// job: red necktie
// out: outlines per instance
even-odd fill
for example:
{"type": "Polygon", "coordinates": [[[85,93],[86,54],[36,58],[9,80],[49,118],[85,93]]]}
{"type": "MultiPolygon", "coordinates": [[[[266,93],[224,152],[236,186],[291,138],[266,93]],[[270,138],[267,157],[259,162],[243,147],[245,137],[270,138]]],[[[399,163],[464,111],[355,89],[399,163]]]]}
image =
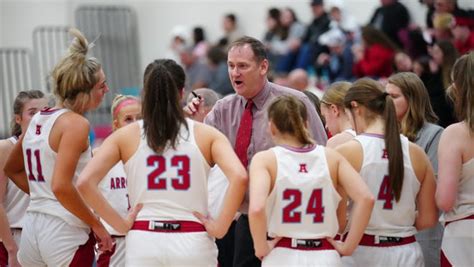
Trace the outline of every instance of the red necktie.
{"type": "Polygon", "coordinates": [[[252,100],[248,100],[246,107],[242,115],[241,119],[236,138],[235,147],[235,151],[237,155],[241,161],[244,166],[247,167],[248,163],[247,151],[250,143],[252,131],[252,110],[253,104],[252,100]]]}

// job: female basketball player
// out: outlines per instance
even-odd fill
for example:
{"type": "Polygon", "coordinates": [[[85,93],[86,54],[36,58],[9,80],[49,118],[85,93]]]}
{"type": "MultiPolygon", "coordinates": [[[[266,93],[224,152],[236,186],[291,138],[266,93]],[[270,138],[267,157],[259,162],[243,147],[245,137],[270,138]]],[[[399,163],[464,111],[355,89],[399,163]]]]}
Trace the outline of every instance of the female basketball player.
{"type": "Polygon", "coordinates": [[[228,140],[216,129],[185,118],[180,103],[185,88],[175,81],[176,77],[185,77],[183,69],[172,60],[157,60],[149,64],[145,72],[142,102],[143,106],[143,120],[117,130],[102,144],[101,148],[81,175],[78,186],[84,198],[101,217],[121,233],[126,233],[126,266],[217,266],[217,250],[213,237],[221,238],[226,232],[243,199],[247,183],[246,171],[235,154],[228,140]],[[120,216],[104,199],[97,186],[108,170],[121,160],[128,178],[128,190],[131,205],[140,208],[139,203],[143,205],[135,221],[120,216]],[[207,217],[207,177],[209,169],[216,162],[230,181],[221,213],[215,221],[207,217]]]}
{"type": "Polygon", "coordinates": [[[439,163],[438,184],[436,195],[436,201],[438,206],[444,213],[440,220],[446,224],[441,247],[441,266],[470,266],[474,261],[472,250],[474,246],[474,129],[474,52],[470,52],[457,60],[453,68],[452,75],[453,83],[448,92],[454,101],[457,115],[460,122],[451,125],[445,129],[441,137],[438,150],[439,163]]]}
{"type": "Polygon", "coordinates": [[[324,94],[321,101],[321,113],[325,118],[327,130],[328,129],[332,136],[328,141],[326,146],[333,148],[350,140],[356,135],[350,120],[344,109],[344,99],[345,95],[351,86],[351,83],[347,82],[337,82],[332,84],[324,94]]]}
{"type": "MultiPolygon", "coordinates": [[[[120,161],[110,170],[101,182],[99,187],[104,196],[114,209],[122,216],[127,216],[129,206],[127,188],[127,180],[122,161],[120,161]]],[[[123,127],[136,121],[141,118],[141,104],[139,100],[133,96],[123,95],[117,95],[112,102],[111,110],[113,131],[123,127]]],[[[125,266],[125,236],[114,230],[113,227],[102,221],[107,230],[112,236],[115,242],[111,251],[100,252],[97,261],[98,267],[113,266],[125,266]]],[[[93,152],[96,154],[98,150],[93,152]]]]}
{"type": "MultiPolygon", "coordinates": [[[[249,218],[256,256],[263,260],[262,265],[267,266],[281,265],[286,266],[341,266],[341,260],[338,251],[342,255],[350,255],[357,246],[369,219],[374,200],[371,194],[361,178],[343,157],[333,150],[314,144],[306,127],[307,113],[303,103],[292,96],[283,96],[274,101],[268,109],[269,126],[273,141],[277,146],[255,155],[250,166],[250,199],[249,218]],[[338,224],[337,208],[341,199],[337,191],[340,187],[344,189],[355,202],[353,213],[357,220],[353,222],[346,241],[337,245],[338,252],[327,239],[335,237],[340,227],[344,229],[343,223],[338,224]],[[267,243],[267,232],[274,240],[267,243]]],[[[345,209],[341,214],[340,222],[345,222],[345,209]]]]}
{"type": "MultiPolygon", "coordinates": [[[[352,118],[357,134],[355,139],[339,146],[337,150],[342,154],[361,175],[376,198],[375,205],[368,225],[359,246],[354,252],[352,257],[357,266],[424,266],[422,251],[414,236],[417,231],[434,226],[437,220],[437,210],[434,203],[435,181],[432,168],[424,151],[399,133],[394,104],[391,97],[384,92],[381,84],[371,79],[360,79],[355,82],[345,96],[344,104],[352,118]]],[[[357,216],[353,216],[351,224],[358,220],[357,216]]]]}
{"type": "Polygon", "coordinates": [[[24,191],[30,193],[30,204],[28,208],[18,255],[19,261],[23,266],[89,266],[93,263],[95,242],[91,229],[99,239],[99,249],[108,250],[112,247],[112,240],[102,224],[85,204],[76,189],[75,184],[78,174],[91,158],[91,151],[88,140],[89,123],[83,114],[98,107],[108,89],[101,66],[97,59],[87,57],[88,43],[84,36],[75,28],[69,32],[75,37],[68,52],[53,69],[54,92],[59,102],[54,108],[42,110],[33,117],[23,139],[18,142],[12,152],[5,168],[5,173],[24,191]]]}
{"type": "Polygon", "coordinates": [[[4,140],[0,140],[0,169],[0,260],[0,266],[20,266],[17,260],[17,252],[21,237],[22,221],[29,202],[29,196],[22,191],[4,176],[3,169],[7,158],[22,132],[25,132],[33,115],[43,108],[47,106],[47,100],[42,91],[36,90],[30,91],[21,91],[16,97],[13,104],[12,137],[4,140]]]}
{"type": "MultiPolygon", "coordinates": [[[[437,157],[438,145],[443,128],[435,124],[438,119],[431,106],[428,92],[420,78],[416,74],[409,72],[400,72],[389,77],[386,87],[386,91],[392,97],[396,111],[397,119],[400,124],[400,129],[402,134],[422,148],[428,156],[433,167],[435,178],[438,172],[438,161],[437,157]]],[[[425,264],[427,266],[439,266],[440,249],[443,232],[443,228],[441,224],[437,222],[436,226],[417,233],[415,238],[422,248],[425,264]]]]}

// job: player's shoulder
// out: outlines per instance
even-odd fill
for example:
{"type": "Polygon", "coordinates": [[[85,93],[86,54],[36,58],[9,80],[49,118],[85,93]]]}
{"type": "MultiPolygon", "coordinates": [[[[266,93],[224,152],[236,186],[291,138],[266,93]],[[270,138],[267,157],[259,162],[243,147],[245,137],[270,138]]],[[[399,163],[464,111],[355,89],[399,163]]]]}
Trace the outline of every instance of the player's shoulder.
{"type": "Polygon", "coordinates": [[[65,112],[58,117],[54,125],[62,128],[67,131],[76,131],[81,132],[89,129],[89,121],[84,116],[74,112],[65,112]]]}
{"type": "Polygon", "coordinates": [[[6,155],[12,149],[14,145],[9,139],[4,139],[0,140],[0,152],[2,155],[6,155]]]}

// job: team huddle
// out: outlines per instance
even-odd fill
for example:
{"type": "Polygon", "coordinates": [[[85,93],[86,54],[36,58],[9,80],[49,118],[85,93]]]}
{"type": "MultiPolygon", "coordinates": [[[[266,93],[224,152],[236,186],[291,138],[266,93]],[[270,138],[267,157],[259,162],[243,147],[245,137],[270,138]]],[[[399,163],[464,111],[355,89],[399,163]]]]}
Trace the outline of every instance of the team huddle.
{"type": "MultiPolygon", "coordinates": [[[[254,38],[244,37],[231,44],[228,53],[229,77],[236,93],[219,100],[202,123],[192,119],[203,100],[199,94],[183,108],[185,73],[181,66],[169,59],[155,60],[145,68],[141,99],[131,96],[117,95],[111,106],[113,133],[93,152],[89,143],[89,123],[83,114],[97,108],[108,91],[105,74],[98,59],[87,56],[89,45],[83,34],[73,28],[74,39],[68,52],[54,68],[52,74],[56,104],[51,107],[42,91],[23,91],[15,98],[12,137],[0,142],[0,199],[0,266],[165,266],[425,266],[426,251],[416,232],[445,226],[441,245],[432,249],[440,258],[441,266],[472,266],[474,262],[474,91],[474,52],[462,56],[453,67],[450,94],[456,104],[460,122],[446,128],[440,137],[435,167],[430,154],[404,132],[406,127],[399,110],[400,92],[406,84],[421,82],[415,75],[397,74],[390,78],[386,87],[377,81],[367,78],[332,85],[321,99],[321,111],[333,136],[327,141],[325,129],[315,108],[303,93],[267,81],[268,62],[263,44],[254,38]],[[228,182],[217,192],[208,192],[209,180],[217,177],[228,182]],[[208,201],[211,193],[220,195],[218,212],[210,212],[208,201]]],[[[419,106],[423,118],[433,112],[427,103],[419,106]]],[[[411,96],[425,99],[424,93],[416,92],[411,96]]]]}

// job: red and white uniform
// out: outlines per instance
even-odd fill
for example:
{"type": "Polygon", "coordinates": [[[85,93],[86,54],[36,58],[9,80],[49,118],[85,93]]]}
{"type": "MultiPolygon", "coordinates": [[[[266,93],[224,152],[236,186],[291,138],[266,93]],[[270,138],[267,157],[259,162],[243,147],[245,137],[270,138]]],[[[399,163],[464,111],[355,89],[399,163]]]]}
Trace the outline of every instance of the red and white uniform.
{"type": "MultiPolygon", "coordinates": [[[[50,146],[49,137],[52,127],[58,118],[70,110],[64,109],[46,109],[34,115],[25,134],[23,141],[24,164],[29,182],[30,196],[30,202],[23,228],[23,233],[18,256],[20,263],[24,266],[60,266],[80,264],[92,264],[94,255],[93,248],[94,241],[90,238],[90,230],[86,224],[67,210],[58,202],[51,189],[51,183],[57,155],[50,146]]],[[[91,151],[90,147],[81,154],[73,178],[74,184],[79,174],[91,158],[91,151]]]]}
{"type": "Polygon", "coordinates": [[[126,266],[161,266],[176,265],[217,266],[217,249],[213,239],[209,236],[197,218],[193,214],[194,210],[207,216],[208,203],[207,186],[207,179],[210,167],[195,142],[194,129],[194,122],[187,119],[188,129],[183,125],[180,130],[178,143],[175,149],[169,147],[161,153],[154,152],[148,145],[143,129],[143,121],[138,122],[141,129],[141,139],[137,150],[133,155],[124,165],[128,180],[129,196],[131,207],[143,202],[143,207],[139,213],[133,228],[127,235],[126,266]],[[169,222],[173,222],[177,225],[176,229],[164,232],[160,230],[163,224],[169,222]],[[187,225],[201,230],[187,231],[187,225]],[[138,227],[139,224],[146,224],[146,227],[138,227]]]}
{"type": "Polygon", "coordinates": [[[420,247],[413,236],[417,231],[415,227],[417,195],[420,189],[420,183],[414,172],[409,152],[409,141],[405,136],[400,135],[403,154],[404,170],[404,178],[400,198],[398,203],[391,192],[388,171],[389,160],[385,148],[385,142],[382,135],[372,134],[362,134],[355,137],[362,147],[364,156],[360,173],[376,200],[364,237],[352,256],[357,266],[424,266],[423,255],[420,247]]]}
{"type": "MultiPolygon", "coordinates": [[[[129,209],[127,185],[127,181],[123,163],[120,161],[109,171],[99,185],[101,192],[110,204],[122,217],[126,217],[129,209]]],[[[108,266],[125,266],[125,236],[119,233],[111,226],[101,219],[104,226],[114,239],[115,243],[112,251],[100,252],[98,256],[97,264],[99,267],[108,266]]]]}
{"type": "MultiPolygon", "coordinates": [[[[445,228],[441,248],[444,255],[452,266],[472,266],[474,263],[474,254],[472,250],[474,247],[474,158],[472,158],[462,165],[461,177],[459,181],[456,201],[452,211],[442,214],[440,221],[445,223],[445,228]]],[[[446,266],[442,258],[442,266],[446,266]]]]}
{"type": "Polygon", "coordinates": [[[341,266],[341,260],[339,254],[332,248],[308,250],[304,248],[299,249],[297,245],[305,240],[320,240],[325,243],[328,236],[332,238],[337,234],[338,228],[337,215],[336,211],[341,198],[334,187],[327,164],[324,146],[314,146],[300,149],[283,146],[271,148],[277,159],[277,175],[274,187],[267,200],[267,223],[269,237],[286,237],[291,247],[278,245],[263,259],[262,266],[285,265],[312,266],[316,263],[322,266],[341,266]]]}
{"type": "MultiPolygon", "coordinates": [[[[7,180],[7,186],[6,193],[4,201],[5,205],[5,210],[14,240],[19,247],[21,237],[21,230],[23,225],[23,221],[26,210],[29,204],[29,195],[25,193],[20,189],[11,181],[7,180]]],[[[8,264],[8,255],[0,239],[0,266],[8,264]]],[[[8,139],[14,146],[18,140],[17,136],[13,136],[8,139]]]]}

